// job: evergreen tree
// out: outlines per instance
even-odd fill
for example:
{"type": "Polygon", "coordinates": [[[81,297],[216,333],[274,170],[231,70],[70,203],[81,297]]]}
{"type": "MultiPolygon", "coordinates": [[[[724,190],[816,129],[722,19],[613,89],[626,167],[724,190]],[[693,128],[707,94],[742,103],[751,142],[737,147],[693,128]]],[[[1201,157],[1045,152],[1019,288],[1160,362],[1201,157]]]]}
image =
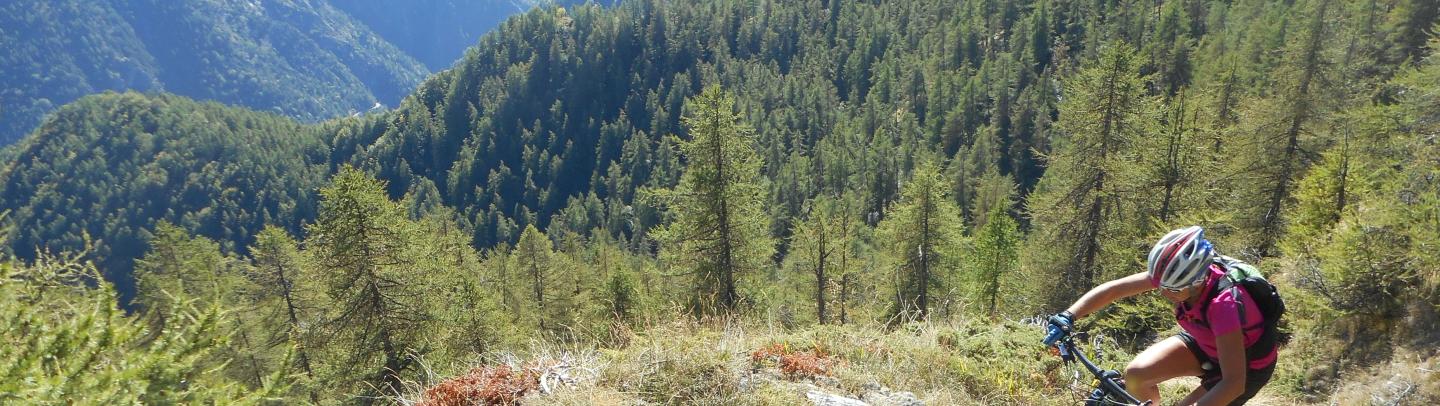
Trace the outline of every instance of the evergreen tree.
{"type": "Polygon", "coordinates": [[[406,254],[415,237],[414,227],[405,216],[400,205],[385,196],[384,184],[355,169],[347,167],[341,169],[330,185],[321,190],[320,215],[315,224],[309,226],[306,244],[315,264],[312,277],[319,281],[327,296],[326,312],[317,332],[329,373],[321,379],[329,379],[340,394],[363,389],[367,383],[383,394],[397,394],[402,388],[402,375],[418,366],[415,356],[430,347],[428,330],[433,318],[426,306],[429,276],[417,272],[416,259],[406,254]]]}
{"type": "Polygon", "coordinates": [[[684,122],[689,138],[679,144],[688,163],[676,189],[658,192],[656,196],[669,210],[674,221],[656,234],[662,246],[662,260],[694,279],[691,310],[700,314],[737,311],[740,305],[742,278],[760,271],[770,264],[774,245],[768,233],[769,225],[762,206],[763,190],[759,182],[759,162],[755,157],[751,130],[740,123],[738,115],[733,112],[734,99],[716,86],[712,86],[688,102],[684,122]]]}
{"type": "Polygon", "coordinates": [[[1003,292],[1012,292],[1017,284],[1005,282],[1018,278],[1015,274],[1018,269],[1018,250],[1021,237],[1016,223],[1002,206],[995,206],[987,216],[987,220],[981,227],[974,237],[972,250],[967,253],[968,267],[977,283],[977,296],[986,313],[992,318],[997,316],[1003,292]]]}
{"type": "Polygon", "coordinates": [[[1068,82],[1058,125],[1065,137],[1056,140],[1054,154],[1048,157],[1049,168],[1027,203],[1035,230],[1028,241],[1027,265],[1058,280],[1048,296],[1050,307],[1063,307],[1095,284],[1098,278],[1116,276],[1136,270],[1133,249],[1144,239],[1149,221],[1139,214],[1151,195],[1148,185],[1139,184],[1135,142],[1149,134],[1155,119],[1155,99],[1146,94],[1143,78],[1139,75],[1135,51],[1123,42],[1105,47],[1095,64],[1082,70],[1068,82]]]}
{"type": "Polygon", "coordinates": [[[901,200],[890,210],[878,227],[878,234],[896,263],[895,293],[892,314],[908,318],[926,319],[936,304],[931,300],[945,289],[950,289],[957,271],[964,227],[958,207],[948,195],[948,189],[940,176],[937,164],[928,161],[917,168],[909,181],[903,187],[901,200]]]}

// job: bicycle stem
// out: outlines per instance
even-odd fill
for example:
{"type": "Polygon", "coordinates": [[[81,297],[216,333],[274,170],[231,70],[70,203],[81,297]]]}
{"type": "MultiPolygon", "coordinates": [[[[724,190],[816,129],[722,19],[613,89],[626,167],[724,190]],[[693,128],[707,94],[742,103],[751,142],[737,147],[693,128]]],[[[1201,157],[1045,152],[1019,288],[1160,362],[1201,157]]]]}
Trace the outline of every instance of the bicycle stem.
{"type": "Polygon", "coordinates": [[[1113,394],[1123,397],[1125,401],[1133,405],[1140,405],[1141,401],[1137,399],[1116,382],[1105,377],[1105,371],[1090,361],[1083,351],[1079,350],[1075,345],[1072,338],[1066,337],[1062,342],[1066,349],[1075,355],[1078,359],[1090,372],[1095,377],[1100,381],[1100,385],[1107,391],[1113,394]]]}

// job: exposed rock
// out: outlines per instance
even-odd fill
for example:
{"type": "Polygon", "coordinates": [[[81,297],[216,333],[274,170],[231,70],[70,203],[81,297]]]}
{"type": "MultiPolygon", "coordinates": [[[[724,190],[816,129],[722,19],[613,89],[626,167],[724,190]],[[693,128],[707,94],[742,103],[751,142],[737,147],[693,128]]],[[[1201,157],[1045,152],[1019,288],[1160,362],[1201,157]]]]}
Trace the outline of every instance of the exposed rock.
{"type": "Polygon", "coordinates": [[[828,393],[818,390],[811,390],[806,393],[806,398],[810,400],[815,406],[869,406],[869,404],[860,400],[838,395],[828,393]]]}
{"type": "Polygon", "coordinates": [[[890,389],[873,382],[861,386],[865,393],[861,396],[861,400],[869,404],[877,406],[921,406],[925,405],[911,392],[892,392],[890,389]]]}

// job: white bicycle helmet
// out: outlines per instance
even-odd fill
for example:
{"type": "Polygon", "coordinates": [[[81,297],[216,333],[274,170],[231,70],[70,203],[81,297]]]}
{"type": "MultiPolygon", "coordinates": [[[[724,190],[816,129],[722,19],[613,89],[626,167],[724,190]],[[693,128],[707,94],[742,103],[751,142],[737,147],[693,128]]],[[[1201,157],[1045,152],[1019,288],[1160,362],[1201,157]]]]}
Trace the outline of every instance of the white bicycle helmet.
{"type": "Polygon", "coordinates": [[[1152,284],[1161,288],[1172,289],[1181,289],[1190,287],[1204,281],[1207,274],[1207,269],[1216,255],[1211,244],[1203,237],[1203,229],[1197,225],[1185,228],[1173,230],[1160,239],[1151,250],[1148,257],[1147,267],[1152,284]]]}

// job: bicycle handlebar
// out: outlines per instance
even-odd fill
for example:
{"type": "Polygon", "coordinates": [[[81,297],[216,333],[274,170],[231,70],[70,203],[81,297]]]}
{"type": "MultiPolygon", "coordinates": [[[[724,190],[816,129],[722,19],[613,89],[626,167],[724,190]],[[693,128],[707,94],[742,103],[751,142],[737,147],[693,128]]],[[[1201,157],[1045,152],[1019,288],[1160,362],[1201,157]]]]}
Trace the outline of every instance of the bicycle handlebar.
{"type": "MultiPolygon", "coordinates": [[[[1099,387],[1109,394],[1120,397],[1124,401],[1131,405],[1149,405],[1148,401],[1143,403],[1125,390],[1118,380],[1119,376],[1117,372],[1103,370],[1088,359],[1084,353],[1076,347],[1074,340],[1078,334],[1082,340],[1087,336],[1082,331],[1072,334],[1063,334],[1057,340],[1056,347],[1060,352],[1062,359],[1067,362],[1071,362],[1077,359],[1099,382],[1099,387]]],[[[1046,341],[1050,342],[1050,338],[1047,334],[1046,341]]]]}

